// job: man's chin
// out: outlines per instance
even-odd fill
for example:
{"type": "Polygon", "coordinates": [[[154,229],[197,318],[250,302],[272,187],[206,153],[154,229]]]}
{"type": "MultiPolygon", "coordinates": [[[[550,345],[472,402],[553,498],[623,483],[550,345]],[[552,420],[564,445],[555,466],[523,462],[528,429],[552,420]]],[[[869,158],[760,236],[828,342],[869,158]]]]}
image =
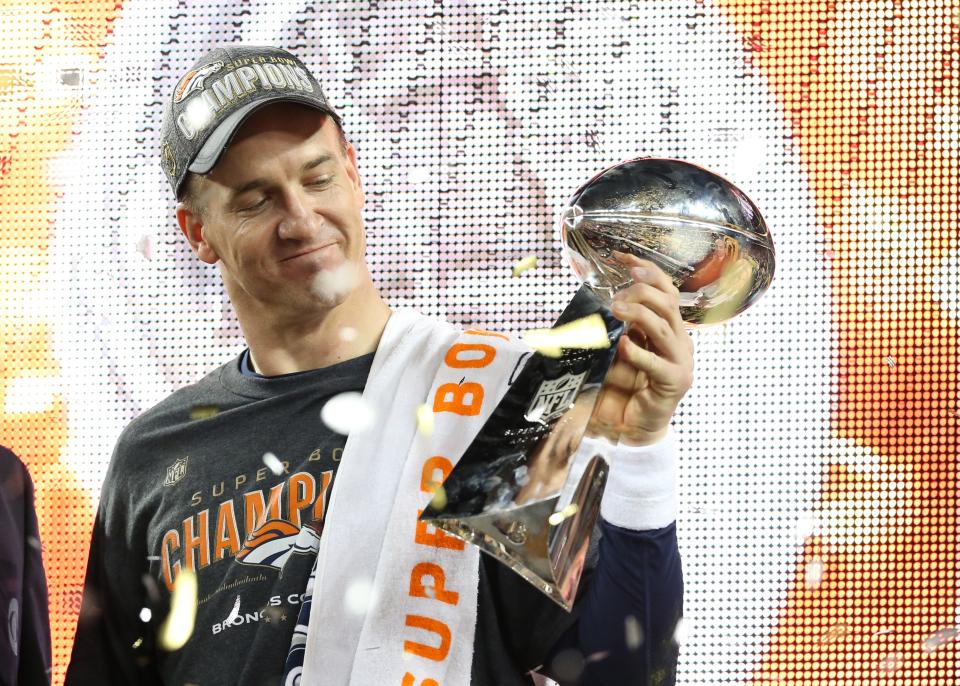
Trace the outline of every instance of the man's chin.
{"type": "Polygon", "coordinates": [[[345,261],[339,265],[319,272],[313,279],[310,289],[312,295],[329,307],[335,306],[343,302],[357,286],[360,280],[360,270],[353,262],[345,261]]]}

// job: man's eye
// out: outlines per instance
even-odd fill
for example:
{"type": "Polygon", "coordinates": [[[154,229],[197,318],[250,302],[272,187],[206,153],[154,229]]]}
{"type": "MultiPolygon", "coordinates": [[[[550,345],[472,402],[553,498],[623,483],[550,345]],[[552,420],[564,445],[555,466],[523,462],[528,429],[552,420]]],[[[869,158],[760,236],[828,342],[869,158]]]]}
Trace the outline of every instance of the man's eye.
{"type": "Polygon", "coordinates": [[[240,212],[251,212],[261,208],[267,201],[267,197],[262,197],[258,202],[241,207],[237,210],[240,212]]]}
{"type": "Polygon", "coordinates": [[[332,179],[332,177],[323,177],[309,181],[307,185],[313,187],[323,187],[328,185],[332,179]]]}

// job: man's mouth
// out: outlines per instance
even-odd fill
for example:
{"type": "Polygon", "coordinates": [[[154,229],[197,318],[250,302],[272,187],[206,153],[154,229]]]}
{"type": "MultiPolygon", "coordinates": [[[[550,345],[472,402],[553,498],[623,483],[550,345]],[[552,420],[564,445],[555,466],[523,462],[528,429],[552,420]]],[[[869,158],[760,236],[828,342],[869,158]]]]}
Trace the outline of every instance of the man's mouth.
{"type": "Polygon", "coordinates": [[[281,259],[280,262],[287,262],[295,259],[313,254],[321,251],[332,246],[336,245],[336,241],[329,241],[316,246],[303,250],[302,250],[295,254],[281,259]]]}

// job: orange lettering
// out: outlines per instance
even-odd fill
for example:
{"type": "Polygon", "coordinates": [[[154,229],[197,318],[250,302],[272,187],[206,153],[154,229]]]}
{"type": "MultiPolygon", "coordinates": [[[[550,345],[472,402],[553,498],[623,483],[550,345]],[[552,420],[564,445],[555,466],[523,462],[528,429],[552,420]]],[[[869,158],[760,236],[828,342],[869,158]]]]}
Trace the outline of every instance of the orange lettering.
{"type": "Polygon", "coordinates": [[[248,538],[256,528],[256,523],[261,520],[266,506],[264,496],[262,491],[256,490],[244,494],[245,520],[245,534],[248,538]]]}
{"type": "Polygon", "coordinates": [[[315,479],[311,474],[303,472],[298,472],[291,476],[289,480],[288,501],[288,515],[290,520],[295,526],[299,527],[301,522],[301,515],[300,510],[314,502],[316,486],[315,479]]]}
{"type": "Polygon", "coordinates": [[[464,416],[473,416],[479,414],[484,396],[483,388],[479,383],[471,382],[466,382],[462,384],[446,383],[438,387],[434,401],[433,412],[452,412],[464,416]],[[469,404],[465,402],[464,397],[470,396],[469,404]]]}
{"type": "Polygon", "coordinates": [[[410,581],[409,594],[414,597],[428,598],[433,597],[442,602],[453,605],[458,604],[459,594],[453,591],[449,591],[444,588],[445,580],[445,574],[442,568],[438,565],[426,562],[421,562],[416,565],[412,571],[410,581]],[[423,583],[423,577],[429,576],[434,580],[433,596],[429,595],[423,583]]]}
{"type": "Polygon", "coordinates": [[[238,533],[233,501],[229,500],[221,503],[218,510],[216,526],[216,540],[214,546],[214,562],[223,559],[229,554],[236,555],[240,548],[240,543],[238,533]]]}
{"type": "Polygon", "coordinates": [[[442,484],[453,468],[452,464],[447,458],[438,455],[428,458],[425,462],[422,471],[421,483],[420,487],[422,492],[431,493],[436,489],[437,485],[442,484]],[[440,472],[439,478],[434,478],[437,471],[440,472]]]}
{"type": "Polygon", "coordinates": [[[313,521],[323,521],[325,514],[325,508],[328,494],[328,490],[332,480],[333,471],[323,471],[320,476],[320,490],[314,502],[313,511],[313,521]]]}
{"type": "Polygon", "coordinates": [[[418,615],[406,615],[406,627],[422,629],[436,634],[440,639],[440,645],[436,647],[410,641],[404,641],[404,652],[435,661],[439,662],[446,658],[450,645],[450,631],[446,624],[438,620],[418,615]]]}
{"type": "Polygon", "coordinates": [[[479,368],[487,366],[496,356],[496,349],[492,346],[485,344],[463,344],[459,343],[452,346],[447,352],[445,358],[445,363],[449,366],[455,368],[479,368]],[[461,358],[459,354],[463,352],[477,352],[482,353],[482,357],[461,358]]]}
{"type": "MultiPolygon", "coordinates": [[[[408,672],[403,677],[402,681],[401,686],[415,686],[415,677],[408,672]]],[[[438,682],[432,679],[426,679],[421,682],[421,686],[439,686],[438,682]]]]}
{"type": "Polygon", "coordinates": [[[192,570],[204,568],[210,564],[210,553],[208,535],[208,510],[204,509],[197,514],[197,524],[198,532],[194,534],[194,527],[193,516],[183,520],[184,532],[183,543],[186,568],[192,570]],[[199,550],[199,563],[195,567],[194,560],[194,550],[199,550]]]}
{"type": "Polygon", "coordinates": [[[162,571],[165,583],[169,591],[173,590],[174,573],[179,574],[181,568],[181,564],[179,560],[175,561],[171,564],[170,559],[174,551],[180,548],[180,540],[178,530],[169,530],[164,536],[162,540],[161,549],[162,571]]]}
{"type": "MultiPolygon", "coordinates": [[[[443,530],[431,527],[427,522],[418,519],[416,525],[415,538],[415,542],[420,544],[438,548],[457,550],[464,550],[464,541],[446,533],[443,530]]],[[[418,516],[422,514],[422,510],[420,510],[418,516]]]]}
{"type": "Polygon", "coordinates": [[[486,336],[497,337],[509,341],[509,337],[501,333],[493,332],[485,330],[477,329],[469,329],[464,332],[467,334],[473,334],[477,335],[486,336]]]}

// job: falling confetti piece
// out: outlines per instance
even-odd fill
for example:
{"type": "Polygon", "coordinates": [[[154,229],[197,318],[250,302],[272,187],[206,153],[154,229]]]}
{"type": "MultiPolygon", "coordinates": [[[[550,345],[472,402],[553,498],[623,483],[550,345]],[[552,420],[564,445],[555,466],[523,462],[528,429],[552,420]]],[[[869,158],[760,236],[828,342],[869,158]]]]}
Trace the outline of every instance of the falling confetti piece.
{"type": "Polygon", "coordinates": [[[561,510],[552,514],[548,517],[548,521],[551,526],[556,526],[562,523],[563,521],[577,513],[579,508],[577,503],[571,503],[561,510]]]}
{"type": "Polygon", "coordinates": [[[350,342],[354,341],[358,337],[358,333],[356,329],[349,326],[345,326],[339,330],[339,336],[342,342],[350,342]]]}
{"type": "Polygon", "coordinates": [[[417,429],[422,436],[431,436],[435,427],[435,420],[434,413],[430,406],[426,404],[422,404],[416,409],[417,429]]]}
{"type": "Polygon", "coordinates": [[[673,640],[676,645],[681,646],[687,641],[690,629],[686,618],[681,617],[678,621],[674,631],[673,640]]]}
{"type": "Polygon", "coordinates": [[[142,644],[143,643],[143,639],[142,637],[138,637],[132,645],[132,648],[135,649],[139,648],[142,644]]]}
{"type": "Polygon", "coordinates": [[[373,598],[373,586],[370,580],[363,578],[359,578],[352,582],[348,588],[344,597],[345,606],[351,614],[361,615],[365,614],[372,602],[373,598]]]}
{"type": "Polygon", "coordinates": [[[532,255],[523,258],[516,263],[512,268],[512,277],[518,277],[523,273],[536,267],[537,265],[537,257],[532,255]]]}
{"type": "Polygon", "coordinates": [[[576,682],[582,673],[585,666],[585,658],[579,650],[571,648],[563,650],[556,654],[551,662],[551,666],[554,677],[561,682],[576,682]]]}
{"type": "Polygon", "coordinates": [[[371,427],[374,422],[374,412],[359,392],[346,392],[335,396],[326,402],[321,411],[321,419],[327,427],[338,433],[346,435],[354,431],[361,432],[371,427]]]}
{"type": "Polygon", "coordinates": [[[197,607],[197,580],[195,572],[189,569],[183,569],[176,578],[171,596],[171,611],[159,629],[158,642],[161,648],[168,651],[174,651],[180,649],[187,641],[193,633],[197,607]]]}
{"type": "Polygon", "coordinates": [[[824,562],[818,558],[813,560],[812,560],[806,564],[804,575],[804,583],[807,588],[816,588],[821,583],[824,571],[824,562]]]}
{"type": "Polygon", "coordinates": [[[283,473],[283,463],[278,459],[276,455],[271,452],[267,452],[263,456],[262,460],[265,466],[269,468],[274,475],[279,475],[283,473]]]}
{"type": "Polygon", "coordinates": [[[219,413],[219,408],[215,406],[194,406],[190,412],[190,418],[193,420],[199,420],[209,418],[215,416],[219,413]]]}
{"type": "Polygon", "coordinates": [[[877,667],[878,671],[888,674],[896,672],[902,664],[902,656],[898,653],[890,653],[881,660],[877,667]]]}
{"type": "Polygon", "coordinates": [[[891,368],[895,368],[896,364],[896,362],[893,356],[888,355],[885,359],[886,364],[891,368]]]}
{"type": "Polygon", "coordinates": [[[956,638],[960,630],[956,627],[946,627],[935,632],[929,636],[923,641],[922,646],[924,652],[931,653],[935,651],[946,643],[956,638]]]}
{"type": "Polygon", "coordinates": [[[832,643],[838,640],[851,632],[849,625],[841,623],[828,628],[819,638],[819,643],[823,644],[832,643]]]}
{"type": "Polygon", "coordinates": [[[235,602],[231,611],[227,617],[224,623],[228,625],[231,625],[239,618],[241,599],[239,595],[235,598],[235,602]]]}
{"type": "Polygon", "coordinates": [[[539,405],[524,415],[524,419],[532,423],[539,423],[545,425],[547,423],[541,420],[546,411],[546,406],[542,405],[539,405]]]}
{"type": "Polygon", "coordinates": [[[644,638],[642,627],[637,619],[634,615],[628,615],[625,619],[625,643],[629,651],[634,651],[639,649],[643,642],[644,638]]]}
{"type": "Polygon", "coordinates": [[[433,493],[430,502],[430,507],[437,511],[441,511],[445,509],[448,501],[446,492],[442,485],[436,484],[430,484],[433,489],[433,493]]]}
{"type": "Polygon", "coordinates": [[[412,167],[407,174],[407,179],[410,184],[419,185],[427,182],[431,176],[431,170],[426,167],[412,167]]]}
{"type": "Polygon", "coordinates": [[[610,343],[606,326],[600,314],[596,313],[551,329],[536,329],[525,331],[522,337],[525,344],[547,357],[558,358],[562,355],[562,348],[591,349],[610,348],[610,343]]]}
{"type": "Polygon", "coordinates": [[[875,632],[874,632],[873,636],[878,636],[887,635],[891,634],[895,632],[895,629],[891,628],[887,628],[885,629],[879,630],[875,632]]]}
{"type": "Polygon", "coordinates": [[[150,621],[152,617],[152,611],[147,607],[143,607],[139,613],[139,617],[142,622],[146,623],[150,621]]]}
{"type": "Polygon", "coordinates": [[[152,241],[150,235],[142,235],[138,241],[135,249],[148,261],[152,261],[152,241]]]}
{"type": "Polygon", "coordinates": [[[598,651],[586,657],[586,663],[590,663],[597,662],[601,661],[605,659],[610,656],[610,651],[598,651]]]}

